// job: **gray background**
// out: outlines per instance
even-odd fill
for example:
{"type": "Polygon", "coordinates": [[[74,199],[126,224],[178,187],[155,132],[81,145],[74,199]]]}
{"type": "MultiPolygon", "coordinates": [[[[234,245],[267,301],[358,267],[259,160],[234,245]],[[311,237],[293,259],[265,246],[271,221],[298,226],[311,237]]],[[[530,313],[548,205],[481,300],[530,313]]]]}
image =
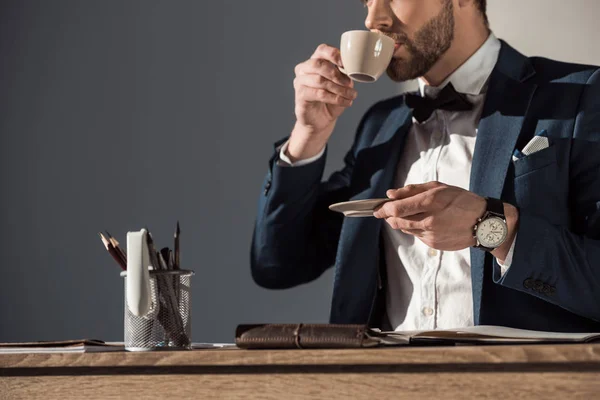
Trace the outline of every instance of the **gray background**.
{"type": "MultiPolygon", "coordinates": [[[[309,285],[285,291],[269,291],[257,287],[250,278],[248,255],[257,197],[274,141],[288,134],[293,125],[293,67],[308,57],[319,43],[338,44],[341,31],[363,28],[365,13],[358,0],[161,1],[157,0],[52,1],[4,0],[0,4],[0,269],[0,341],[46,340],[88,337],[122,341],[123,292],[119,269],[105,252],[96,232],[107,229],[125,243],[125,232],[149,225],[159,246],[170,246],[176,219],[182,221],[182,266],[196,270],[193,280],[193,341],[231,341],[236,324],[246,322],[323,322],[327,320],[331,289],[331,272],[309,285]]],[[[600,14],[600,3],[595,0],[490,0],[490,19],[497,34],[525,52],[569,60],[600,64],[600,49],[592,47],[599,32],[593,16],[600,14]]],[[[360,85],[356,105],[341,118],[330,146],[327,173],[340,166],[358,120],[371,103],[403,90],[385,78],[373,85],[360,85]]]]}

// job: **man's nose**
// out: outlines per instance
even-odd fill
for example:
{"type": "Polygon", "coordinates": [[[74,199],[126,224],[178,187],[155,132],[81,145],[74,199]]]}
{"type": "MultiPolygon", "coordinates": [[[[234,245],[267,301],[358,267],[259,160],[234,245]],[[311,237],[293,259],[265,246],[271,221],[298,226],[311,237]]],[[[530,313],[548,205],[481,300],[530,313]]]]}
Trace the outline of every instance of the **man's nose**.
{"type": "Polygon", "coordinates": [[[374,30],[385,31],[390,29],[393,23],[392,12],[389,2],[389,0],[373,0],[368,13],[367,17],[365,21],[365,26],[370,30],[374,30]]]}

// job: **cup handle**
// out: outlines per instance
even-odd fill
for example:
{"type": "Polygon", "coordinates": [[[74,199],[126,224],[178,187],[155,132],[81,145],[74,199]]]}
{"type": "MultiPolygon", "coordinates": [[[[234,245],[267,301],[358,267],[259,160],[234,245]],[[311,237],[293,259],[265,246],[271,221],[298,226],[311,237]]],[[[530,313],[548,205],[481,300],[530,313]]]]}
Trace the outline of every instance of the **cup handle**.
{"type": "Polygon", "coordinates": [[[348,74],[344,68],[340,66],[337,66],[340,71],[341,72],[345,75],[349,76],[348,75],[348,74]]]}

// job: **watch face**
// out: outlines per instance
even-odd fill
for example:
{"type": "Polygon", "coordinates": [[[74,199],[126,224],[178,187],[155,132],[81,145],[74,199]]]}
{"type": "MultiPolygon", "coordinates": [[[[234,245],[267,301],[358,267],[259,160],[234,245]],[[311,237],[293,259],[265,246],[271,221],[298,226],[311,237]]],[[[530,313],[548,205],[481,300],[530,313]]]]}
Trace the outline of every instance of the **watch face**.
{"type": "Polygon", "coordinates": [[[497,248],[503,243],[507,235],[507,227],[505,222],[501,219],[497,217],[489,217],[482,221],[477,227],[476,236],[481,245],[488,248],[497,248]]]}

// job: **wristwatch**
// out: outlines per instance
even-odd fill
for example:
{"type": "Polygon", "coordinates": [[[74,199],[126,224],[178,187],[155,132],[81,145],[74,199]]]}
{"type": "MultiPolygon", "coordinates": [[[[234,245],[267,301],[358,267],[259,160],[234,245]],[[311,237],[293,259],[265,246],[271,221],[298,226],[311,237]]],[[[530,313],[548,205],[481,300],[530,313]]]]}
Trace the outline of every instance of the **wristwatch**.
{"type": "Polygon", "coordinates": [[[475,238],[477,242],[474,247],[490,252],[499,247],[506,239],[508,231],[504,210],[503,202],[498,199],[490,198],[486,197],[487,206],[485,212],[477,221],[473,229],[475,238]]]}

